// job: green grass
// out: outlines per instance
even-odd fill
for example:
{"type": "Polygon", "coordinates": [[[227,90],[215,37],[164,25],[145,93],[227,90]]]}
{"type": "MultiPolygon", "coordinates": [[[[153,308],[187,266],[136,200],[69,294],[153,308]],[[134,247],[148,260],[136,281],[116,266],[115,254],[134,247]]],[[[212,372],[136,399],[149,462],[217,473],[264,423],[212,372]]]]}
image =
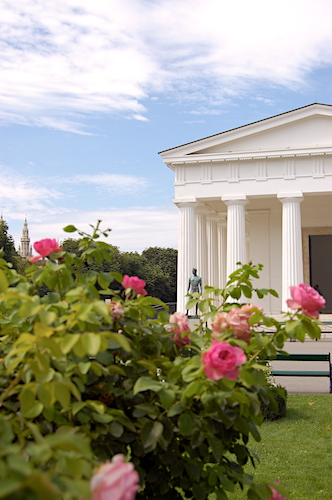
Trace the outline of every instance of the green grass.
{"type": "MultiPolygon", "coordinates": [[[[250,446],[259,455],[260,460],[255,469],[249,464],[246,471],[254,476],[256,481],[273,483],[275,479],[280,478],[280,484],[288,491],[287,500],[332,500],[332,394],[288,394],[286,417],[278,421],[264,423],[261,428],[261,442],[257,443],[251,439],[250,446]]],[[[229,500],[243,500],[247,498],[246,493],[238,488],[235,493],[229,495],[229,500]]]]}

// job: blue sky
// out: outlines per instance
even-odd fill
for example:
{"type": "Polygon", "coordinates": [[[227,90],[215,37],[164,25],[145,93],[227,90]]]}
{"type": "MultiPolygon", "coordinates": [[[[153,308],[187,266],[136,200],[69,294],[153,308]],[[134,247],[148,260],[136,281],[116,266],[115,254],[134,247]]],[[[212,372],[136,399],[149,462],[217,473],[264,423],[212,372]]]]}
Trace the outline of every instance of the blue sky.
{"type": "Polygon", "coordinates": [[[173,174],[163,163],[157,152],[315,102],[332,104],[332,31],[330,25],[332,6],[331,0],[232,0],[101,0],[22,0],[18,2],[0,0],[0,209],[18,246],[25,214],[28,218],[32,242],[45,237],[62,239],[64,225],[74,224],[83,229],[100,218],[104,227],[113,228],[109,242],[124,250],[142,250],[150,246],[177,247],[177,209],[173,204],[173,174]]]}

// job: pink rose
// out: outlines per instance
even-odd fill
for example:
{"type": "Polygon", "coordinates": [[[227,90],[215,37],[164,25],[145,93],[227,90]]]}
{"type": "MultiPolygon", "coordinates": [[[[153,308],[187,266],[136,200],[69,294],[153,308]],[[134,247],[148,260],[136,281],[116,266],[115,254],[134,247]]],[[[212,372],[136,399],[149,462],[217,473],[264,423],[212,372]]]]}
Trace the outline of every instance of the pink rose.
{"type": "Polygon", "coordinates": [[[118,454],[113,457],[111,462],[107,462],[100,467],[93,476],[90,483],[90,487],[92,494],[91,500],[134,500],[139,487],[139,476],[132,463],[125,462],[123,454],[118,454]]]}
{"type": "Polygon", "coordinates": [[[124,316],[124,308],[122,303],[115,301],[110,301],[108,305],[109,305],[112,318],[116,321],[120,319],[124,316]]]}
{"type": "MultiPolygon", "coordinates": [[[[269,498],[269,500],[285,500],[285,497],[278,492],[273,486],[269,485],[269,487],[272,491],[272,495],[269,498]]],[[[275,484],[278,484],[280,482],[279,479],[275,481],[275,484]]]]}
{"type": "Polygon", "coordinates": [[[218,380],[225,376],[228,380],[233,380],[237,379],[239,372],[238,366],[242,365],[246,360],[246,356],[243,350],[239,347],[230,345],[229,342],[214,340],[211,345],[210,349],[202,354],[201,362],[205,367],[204,372],[207,377],[214,380],[218,380]]]}
{"type": "Polygon", "coordinates": [[[175,343],[178,347],[182,347],[191,343],[189,334],[182,336],[181,334],[184,332],[191,332],[188,323],[188,317],[184,313],[178,312],[173,313],[175,314],[170,315],[170,318],[169,318],[171,330],[174,334],[173,338],[175,343]]]}
{"type": "Polygon", "coordinates": [[[34,243],[34,248],[39,255],[29,258],[29,261],[32,262],[38,261],[41,258],[43,258],[53,253],[57,253],[63,251],[63,248],[59,247],[59,246],[58,242],[54,239],[44,239],[34,243]]]}
{"type": "Polygon", "coordinates": [[[245,341],[249,342],[251,335],[250,326],[248,321],[251,315],[257,310],[261,312],[261,308],[255,305],[246,304],[240,308],[235,307],[228,313],[217,313],[215,317],[214,321],[211,326],[213,331],[212,335],[211,335],[213,339],[217,339],[227,328],[232,329],[234,337],[245,341]]]}
{"type": "Polygon", "coordinates": [[[296,286],[291,286],[290,291],[292,298],[286,301],[287,305],[290,309],[302,309],[303,314],[315,318],[319,318],[319,309],[325,307],[325,300],[315,289],[308,285],[303,283],[296,286]]]}
{"type": "Polygon", "coordinates": [[[128,275],[124,275],[122,283],[122,286],[126,289],[130,288],[134,290],[136,294],[143,295],[147,295],[147,293],[144,287],[146,284],[146,282],[136,276],[129,277],[128,275]]]}

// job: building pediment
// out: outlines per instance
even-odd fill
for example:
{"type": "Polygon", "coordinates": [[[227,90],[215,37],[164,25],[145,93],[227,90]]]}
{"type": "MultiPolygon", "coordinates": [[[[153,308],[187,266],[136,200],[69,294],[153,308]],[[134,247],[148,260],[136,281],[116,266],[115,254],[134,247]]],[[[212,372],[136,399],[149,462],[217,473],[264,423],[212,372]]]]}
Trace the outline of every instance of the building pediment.
{"type": "Polygon", "coordinates": [[[172,168],[172,163],[182,162],[189,163],[197,161],[206,161],[225,160],[294,155],[313,154],[332,154],[331,142],[332,132],[332,106],[323,104],[314,104],[278,115],[187,144],[164,151],[160,153],[166,163],[172,168]]]}

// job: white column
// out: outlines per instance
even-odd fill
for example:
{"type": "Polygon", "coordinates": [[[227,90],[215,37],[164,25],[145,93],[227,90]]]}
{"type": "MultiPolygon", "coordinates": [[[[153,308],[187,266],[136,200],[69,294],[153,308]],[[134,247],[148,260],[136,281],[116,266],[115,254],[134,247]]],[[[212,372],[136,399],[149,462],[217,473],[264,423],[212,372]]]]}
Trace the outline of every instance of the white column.
{"type": "Polygon", "coordinates": [[[196,204],[193,202],[180,202],[176,203],[179,209],[178,242],[178,254],[177,299],[177,311],[185,313],[188,297],[186,297],[188,285],[188,280],[192,273],[192,268],[196,267],[196,229],[195,208],[196,204]]]}
{"type": "Polygon", "coordinates": [[[218,251],[217,228],[217,223],[218,217],[215,213],[214,215],[208,215],[206,219],[207,249],[208,249],[207,258],[208,274],[208,278],[207,285],[216,287],[219,285],[218,270],[218,251]]]}
{"type": "Polygon", "coordinates": [[[246,248],[245,214],[245,207],[247,200],[245,194],[229,196],[223,196],[222,199],[227,206],[227,264],[226,269],[227,277],[238,268],[237,263],[245,264],[247,263],[246,248]]]}
{"type": "Polygon", "coordinates": [[[226,217],[218,220],[217,226],[218,252],[218,263],[219,279],[218,288],[224,288],[226,283],[227,276],[226,275],[226,265],[227,249],[226,226],[226,217]]]}
{"type": "Polygon", "coordinates": [[[204,289],[204,286],[208,284],[207,269],[207,248],[206,225],[206,218],[207,210],[205,206],[200,206],[196,208],[196,220],[197,256],[197,273],[202,279],[202,289],[204,289]]]}
{"type": "Polygon", "coordinates": [[[303,268],[302,245],[301,222],[301,215],[300,204],[304,198],[301,191],[296,193],[279,193],[278,197],[282,205],[282,310],[287,311],[286,299],[290,298],[290,292],[289,287],[297,285],[303,282],[303,268]]]}

